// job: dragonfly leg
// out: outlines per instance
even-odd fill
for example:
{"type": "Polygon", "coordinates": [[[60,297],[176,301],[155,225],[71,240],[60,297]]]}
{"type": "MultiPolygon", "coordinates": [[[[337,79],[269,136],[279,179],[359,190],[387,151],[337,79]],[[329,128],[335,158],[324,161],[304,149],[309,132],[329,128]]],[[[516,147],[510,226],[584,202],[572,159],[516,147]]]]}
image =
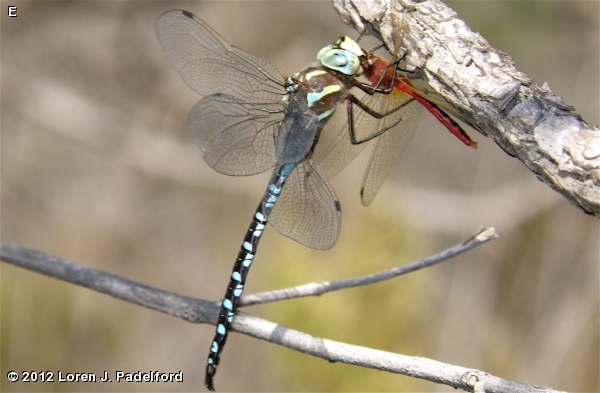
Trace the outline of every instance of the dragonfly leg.
{"type": "Polygon", "coordinates": [[[401,105],[386,112],[382,113],[378,112],[375,110],[369,107],[353,95],[349,93],[347,97],[348,106],[351,107],[355,104],[368,114],[377,119],[383,118],[399,110],[414,100],[414,97],[401,105]]]}
{"type": "Polygon", "coordinates": [[[353,81],[353,86],[358,88],[370,95],[377,93],[382,94],[390,94],[394,87],[394,83],[393,83],[396,79],[398,67],[397,67],[401,59],[399,59],[391,63],[386,66],[386,72],[382,72],[376,84],[370,84],[359,81],[355,78],[353,81]],[[380,87],[384,82],[384,80],[388,74],[387,69],[391,68],[389,67],[393,67],[392,77],[389,82],[389,86],[385,87],[380,87]]]}
{"type": "Polygon", "coordinates": [[[350,135],[351,143],[355,145],[361,144],[369,141],[384,133],[397,125],[401,122],[402,118],[398,118],[394,123],[367,137],[361,140],[357,140],[354,128],[354,119],[353,121],[354,104],[360,107],[363,111],[377,119],[380,119],[393,113],[399,110],[414,100],[415,99],[411,99],[399,106],[383,114],[375,111],[367,106],[354,96],[352,95],[348,95],[347,100],[347,108],[348,126],[350,135]]]}

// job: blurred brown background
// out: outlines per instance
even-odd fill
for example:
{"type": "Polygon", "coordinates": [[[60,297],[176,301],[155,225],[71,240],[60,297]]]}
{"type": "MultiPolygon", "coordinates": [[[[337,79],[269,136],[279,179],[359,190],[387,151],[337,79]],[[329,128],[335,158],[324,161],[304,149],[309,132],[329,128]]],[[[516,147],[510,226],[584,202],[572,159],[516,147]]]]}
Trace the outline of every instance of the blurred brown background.
{"type": "MultiPolygon", "coordinates": [[[[268,59],[290,75],[310,63],[319,49],[341,34],[357,35],[340,22],[328,1],[268,2],[124,2],[17,2],[18,18],[7,18],[5,1],[2,10],[2,211],[1,238],[186,296],[217,299],[222,295],[242,237],[266,185],[269,174],[241,179],[217,174],[204,163],[187,130],[187,112],[199,98],[183,82],[162,53],[154,34],[153,21],[165,10],[180,8],[192,11],[237,46],[268,59]]],[[[524,166],[472,129],[467,130],[481,147],[476,151],[465,147],[424,111],[418,132],[371,207],[364,209],[357,198],[366,157],[362,156],[332,181],[343,207],[343,230],[334,250],[312,251],[268,229],[249,279],[247,293],[369,273],[426,257],[469,237],[480,225],[495,226],[501,238],[453,261],[390,282],[314,298],[257,307],[245,310],[286,326],[327,338],[479,369],[504,378],[571,391],[599,391],[599,319],[598,220],[584,214],[534,177],[524,166]]],[[[192,324],[2,263],[2,391],[202,391],[203,370],[214,327],[192,324]],[[184,371],[184,384],[127,384],[7,383],[7,371],[93,372],[184,371]]],[[[599,3],[594,1],[475,2],[463,1],[449,3],[473,30],[480,32],[493,46],[512,55],[519,70],[548,85],[591,124],[599,125],[599,3]]],[[[246,391],[451,391],[447,387],[392,374],[329,363],[233,333],[229,339],[216,380],[216,389],[246,391]]],[[[329,126],[330,135],[336,134],[341,122],[329,126]]]]}

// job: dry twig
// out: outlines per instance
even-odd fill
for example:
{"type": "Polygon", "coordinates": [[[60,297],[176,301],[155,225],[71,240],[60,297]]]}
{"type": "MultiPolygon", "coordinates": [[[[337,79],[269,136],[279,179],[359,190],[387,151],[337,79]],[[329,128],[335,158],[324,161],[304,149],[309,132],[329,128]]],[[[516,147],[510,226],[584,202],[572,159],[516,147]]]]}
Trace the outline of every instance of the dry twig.
{"type": "MultiPolygon", "coordinates": [[[[543,387],[523,384],[495,377],[481,371],[447,364],[426,358],[406,356],[337,342],[316,337],[243,313],[238,313],[232,327],[235,331],[333,362],[341,362],[405,375],[427,380],[460,389],[475,392],[549,393],[558,391],[543,387]]],[[[148,286],[111,274],[90,268],[11,243],[4,242],[0,244],[0,260],[59,279],[89,288],[123,300],[181,318],[189,322],[215,324],[219,308],[217,303],[187,297],[148,286]]]]}

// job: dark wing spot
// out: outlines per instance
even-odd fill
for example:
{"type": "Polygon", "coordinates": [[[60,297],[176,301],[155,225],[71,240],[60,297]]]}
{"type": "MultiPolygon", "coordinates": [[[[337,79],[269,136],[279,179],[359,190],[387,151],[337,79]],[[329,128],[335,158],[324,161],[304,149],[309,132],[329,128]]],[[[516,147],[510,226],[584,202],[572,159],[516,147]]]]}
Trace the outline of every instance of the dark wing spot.
{"type": "Polygon", "coordinates": [[[181,11],[183,15],[191,19],[194,19],[194,15],[191,12],[183,10],[181,11]]]}
{"type": "Polygon", "coordinates": [[[335,200],[335,207],[338,212],[341,212],[341,206],[339,201],[337,200],[335,200]]]}

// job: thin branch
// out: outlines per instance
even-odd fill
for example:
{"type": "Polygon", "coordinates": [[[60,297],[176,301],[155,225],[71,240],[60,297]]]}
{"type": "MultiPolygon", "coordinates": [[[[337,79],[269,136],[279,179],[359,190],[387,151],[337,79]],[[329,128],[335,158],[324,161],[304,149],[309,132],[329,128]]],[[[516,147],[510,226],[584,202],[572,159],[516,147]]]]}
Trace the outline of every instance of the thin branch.
{"type": "Polygon", "coordinates": [[[79,285],[133,304],[142,306],[195,323],[216,323],[218,308],[214,302],[186,297],[177,294],[141,284],[109,273],[94,269],[15,244],[6,242],[0,242],[0,260],[64,281],[79,285]]]}
{"type": "Polygon", "coordinates": [[[456,13],[439,0],[416,2],[409,0],[332,0],[333,5],[343,22],[361,33],[366,31],[382,39],[388,48],[394,48],[394,31],[392,13],[410,14],[409,29],[401,44],[406,51],[402,68],[411,72],[409,76],[427,92],[427,96],[495,142],[508,154],[520,160],[542,181],[557,191],[588,214],[600,217],[600,128],[590,126],[559,97],[554,95],[546,83],[540,86],[532,82],[532,78],[516,70],[513,60],[508,54],[492,48],[484,38],[470,30],[464,21],[457,17],[456,13]]]}
{"type": "Polygon", "coordinates": [[[491,240],[498,238],[494,228],[481,228],[476,234],[466,241],[425,259],[411,263],[407,265],[372,274],[370,275],[335,281],[305,284],[300,286],[248,295],[241,298],[238,306],[240,307],[267,303],[289,299],[312,296],[319,296],[329,292],[360,286],[368,285],[387,280],[435,265],[470,250],[491,240]]]}
{"type": "MultiPolygon", "coordinates": [[[[232,330],[333,362],[341,362],[414,377],[472,392],[549,393],[558,391],[540,386],[526,385],[492,376],[482,371],[455,366],[424,358],[407,356],[346,344],[311,336],[244,313],[237,313],[232,330]]],[[[90,268],[12,243],[0,242],[0,260],[59,279],[92,289],[126,301],[181,318],[189,322],[215,324],[219,308],[216,303],[187,297],[154,288],[98,270],[90,268]]]]}

